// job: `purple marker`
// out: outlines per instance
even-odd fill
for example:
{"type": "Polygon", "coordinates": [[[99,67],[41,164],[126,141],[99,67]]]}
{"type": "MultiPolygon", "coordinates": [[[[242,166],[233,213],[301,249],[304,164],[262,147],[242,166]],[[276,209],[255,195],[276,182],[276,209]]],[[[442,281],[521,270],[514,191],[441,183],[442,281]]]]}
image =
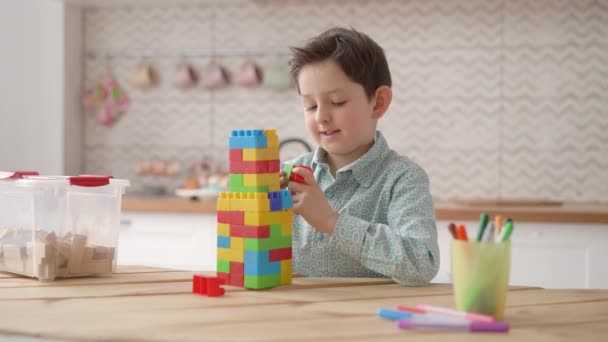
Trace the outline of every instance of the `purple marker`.
{"type": "Polygon", "coordinates": [[[504,333],[509,331],[509,325],[504,322],[459,322],[439,321],[435,322],[427,320],[422,320],[402,319],[404,320],[399,320],[397,324],[400,329],[430,329],[453,330],[467,330],[471,332],[500,332],[504,333]]]}

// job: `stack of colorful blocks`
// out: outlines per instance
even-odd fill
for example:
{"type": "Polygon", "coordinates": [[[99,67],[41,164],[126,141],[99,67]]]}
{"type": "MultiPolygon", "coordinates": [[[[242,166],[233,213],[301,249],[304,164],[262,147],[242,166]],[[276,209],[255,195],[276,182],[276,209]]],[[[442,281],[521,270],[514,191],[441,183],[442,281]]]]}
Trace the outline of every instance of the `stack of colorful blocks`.
{"type": "Polygon", "coordinates": [[[291,283],[292,267],[292,197],[288,190],[281,191],[279,182],[280,168],[278,145],[278,137],[275,130],[241,130],[232,132],[229,143],[230,151],[230,161],[229,192],[221,193],[217,202],[217,236],[217,276],[230,285],[254,289],[268,288],[291,283]]]}

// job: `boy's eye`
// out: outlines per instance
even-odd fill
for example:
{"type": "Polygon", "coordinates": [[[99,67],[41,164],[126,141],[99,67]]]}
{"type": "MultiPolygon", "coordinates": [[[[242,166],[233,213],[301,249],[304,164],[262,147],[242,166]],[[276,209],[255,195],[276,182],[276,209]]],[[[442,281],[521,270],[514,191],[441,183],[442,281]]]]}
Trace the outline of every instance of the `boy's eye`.
{"type": "Polygon", "coordinates": [[[312,111],[316,109],[317,107],[318,106],[315,105],[311,106],[305,107],[305,110],[308,111],[312,111]]]}
{"type": "Polygon", "coordinates": [[[345,101],[335,101],[337,102],[332,102],[333,105],[337,106],[341,106],[345,104],[347,102],[345,101]]]}

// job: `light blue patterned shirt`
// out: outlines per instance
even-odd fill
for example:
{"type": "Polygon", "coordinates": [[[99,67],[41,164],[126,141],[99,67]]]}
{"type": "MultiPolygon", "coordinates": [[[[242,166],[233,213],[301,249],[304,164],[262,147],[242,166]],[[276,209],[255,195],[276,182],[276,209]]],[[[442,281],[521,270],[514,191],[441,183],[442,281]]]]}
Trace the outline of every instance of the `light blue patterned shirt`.
{"type": "Polygon", "coordinates": [[[293,244],[293,272],[307,276],[336,277],[389,277],[403,285],[423,285],[429,283],[438,271],[440,261],[433,202],[429,189],[429,180],[425,171],[414,162],[390,149],[381,133],[376,131],[375,143],[369,151],[355,162],[337,171],[335,179],[330,172],[329,165],[325,162],[326,152],[319,147],[316,151],[297,158],[289,163],[310,166],[314,171],[315,178],[333,208],[340,214],[333,234],[329,235],[318,232],[299,215],[294,215],[293,244]]]}

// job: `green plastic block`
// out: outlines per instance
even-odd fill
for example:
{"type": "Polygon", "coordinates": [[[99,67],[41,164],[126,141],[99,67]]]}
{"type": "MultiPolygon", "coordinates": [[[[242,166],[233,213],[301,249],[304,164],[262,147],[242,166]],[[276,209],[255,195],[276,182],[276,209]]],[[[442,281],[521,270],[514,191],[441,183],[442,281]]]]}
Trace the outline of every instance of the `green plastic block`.
{"type": "Polygon", "coordinates": [[[277,224],[273,225],[270,225],[270,238],[274,237],[278,237],[282,235],[282,229],[281,224],[277,224]]]}
{"type": "Polygon", "coordinates": [[[271,239],[269,238],[245,238],[244,243],[244,249],[247,251],[263,251],[270,250],[271,248],[271,239]]]}
{"type": "Polygon", "coordinates": [[[273,274],[271,275],[257,276],[253,276],[245,275],[244,284],[244,288],[257,289],[261,289],[274,287],[280,285],[280,281],[281,279],[280,274],[273,274]]]}
{"type": "Polygon", "coordinates": [[[220,260],[218,260],[217,263],[217,272],[230,273],[230,261],[220,260]]]}
{"type": "Polygon", "coordinates": [[[242,187],[243,185],[243,174],[229,174],[229,185],[232,190],[232,188],[233,186],[238,187],[242,187]]]}
{"type": "Polygon", "coordinates": [[[292,236],[279,236],[277,237],[271,237],[270,240],[270,249],[285,248],[292,247],[292,236]]]}

